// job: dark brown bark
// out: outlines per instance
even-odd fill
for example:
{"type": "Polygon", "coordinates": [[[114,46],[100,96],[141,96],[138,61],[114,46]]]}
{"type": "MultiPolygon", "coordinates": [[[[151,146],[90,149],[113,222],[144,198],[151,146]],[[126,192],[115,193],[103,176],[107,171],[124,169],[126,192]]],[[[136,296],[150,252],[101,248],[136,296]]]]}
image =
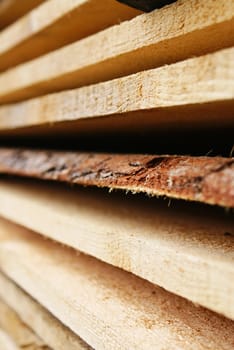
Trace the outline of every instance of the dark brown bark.
{"type": "Polygon", "coordinates": [[[164,6],[172,3],[176,1],[177,0],[118,0],[119,2],[124,3],[127,5],[143,11],[148,12],[149,12],[157,8],[160,8],[164,6]]]}
{"type": "Polygon", "coordinates": [[[234,158],[209,157],[169,156],[120,154],[73,152],[45,151],[16,149],[0,149],[0,173],[5,174],[9,174],[73,183],[86,186],[89,185],[114,189],[120,188],[134,192],[143,192],[153,195],[196,201],[228,207],[234,207],[234,158]]]}

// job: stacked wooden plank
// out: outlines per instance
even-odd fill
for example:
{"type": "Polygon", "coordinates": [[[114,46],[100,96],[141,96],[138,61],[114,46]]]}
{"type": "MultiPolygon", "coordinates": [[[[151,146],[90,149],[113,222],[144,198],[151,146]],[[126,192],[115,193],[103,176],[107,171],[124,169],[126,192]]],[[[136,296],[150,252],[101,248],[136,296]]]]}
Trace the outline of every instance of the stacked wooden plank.
{"type": "MultiPolygon", "coordinates": [[[[0,112],[0,347],[4,349],[167,349],[232,350],[234,346],[234,231],[233,219],[234,197],[234,159],[222,150],[213,156],[193,153],[187,156],[186,138],[191,138],[194,149],[199,146],[201,134],[209,136],[222,130],[224,147],[234,125],[234,4],[232,0],[179,0],[146,14],[115,0],[23,1],[20,9],[18,2],[3,0],[0,4],[0,112]],[[184,137],[184,150],[175,156],[170,139],[184,137]],[[167,134],[170,154],[157,153],[157,145],[167,134]],[[141,149],[140,139],[149,154],[129,153],[129,141],[133,148],[141,149]],[[109,139],[121,153],[111,151],[109,139]],[[149,138],[153,139],[154,149],[147,148],[149,138]]],[[[126,1],[141,8],[144,1],[126,1]]]]}

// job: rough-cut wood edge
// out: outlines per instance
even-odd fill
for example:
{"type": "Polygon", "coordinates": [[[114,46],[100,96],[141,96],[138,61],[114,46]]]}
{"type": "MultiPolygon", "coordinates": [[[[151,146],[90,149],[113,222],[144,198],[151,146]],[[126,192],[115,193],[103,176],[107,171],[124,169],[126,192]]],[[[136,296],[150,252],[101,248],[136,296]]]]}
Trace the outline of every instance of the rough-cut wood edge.
{"type": "Polygon", "coordinates": [[[49,0],[22,18],[4,31],[0,33],[0,71],[8,69],[16,65],[30,60],[66,45],[125,20],[128,20],[141,13],[141,12],[119,3],[115,0],[107,0],[103,1],[97,0],[80,0],[76,1],[72,0],[49,0]]]}
{"type": "Polygon", "coordinates": [[[87,186],[106,187],[110,189],[121,189],[134,192],[143,192],[155,196],[165,196],[173,198],[196,201],[217,205],[234,208],[234,158],[210,157],[173,156],[165,155],[145,155],[75,152],[45,151],[18,149],[6,149],[2,148],[0,151],[0,173],[31,177],[48,180],[60,181],[72,184],[77,184],[87,186]]]}
{"type": "Polygon", "coordinates": [[[233,322],[204,309],[195,306],[187,301],[136,277],[92,258],[58,246],[52,242],[46,241],[23,229],[1,220],[0,245],[0,265],[2,270],[53,313],[97,350],[114,349],[149,349],[156,348],[160,350],[167,348],[186,350],[195,349],[200,350],[209,348],[231,350],[234,342],[233,322]]]}
{"type": "Polygon", "coordinates": [[[190,0],[179,0],[174,4],[149,14],[145,14],[116,26],[45,56],[11,70],[0,76],[0,102],[15,102],[27,98],[34,97],[48,93],[95,83],[138,72],[192,57],[209,53],[234,45],[233,29],[234,23],[234,5],[232,0],[222,0],[218,1],[210,0],[190,0]]]}
{"type": "MultiPolygon", "coordinates": [[[[48,350],[50,349],[45,342],[40,339],[20,318],[13,309],[12,309],[5,303],[0,299],[0,326],[13,340],[17,346],[18,349],[25,350],[48,350]]],[[[20,304],[20,299],[16,301],[20,304]]],[[[5,290],[5,294],[9,291],[5,290]]]]}
{"type": "Polygon", "coordinates": [[[38,6],[46,0],[1,0],[0,3],[0,29],[2,29],[7,26],[9,25],[24,15],[35,7],[38,6]]]}
{"type": "Polygon", "coordinates": [[[52,125],[47,132],[54,133],[53,127],[59,126],[63,129],[64,125],[72,125],[71,130],[79,132],[79,126],[85,121],[89,122],[89,128],[95,121],[96,132],[98,128],[98,120],[111,118],[109,128],[113,131],[115,127],[122,123],[129,132],[135,127],[128,120],[135,116],[136,123],[140,128],[149,127],[152,123],[158,127],[173,125],[181,127],[196,125],[196,127],[206,126],[207,124],[223,126],[233,123],[234,88],[233,84],[234,74],[233,65],[234,47],[197,58],[190,59],[182,62],[110,81],[73,90],[53,94],[12,105],[2,106],[0,110],[0,132],[12,131],[14,133],[15,129],[23,128],[42,127],[52,125]],[[210,113],[206,114],[204,110],[197,114],[196,106],[200,107],[205,105],[210,105],[210,113]],[[222,107],[221,111],[217,106],[219,103],[222,107]],[[184,108],[183,114],[180,109],[184,108]],[[219,117],[222,112],[222,118],[219,117]]]}
{"type": "Polygon", "coordinates": [[[119,197],[117,193],[109,195],[99,191],[77,190],[59,186],[55,184],[37,183],[32,183],[28,180],[24,181],[2,181],[0,183],[0,215],[8,219],[61,243],[93,256],[108,263],[126,270],[161,286],[167,290],[234,319],[234,281],[233,249],[234,245],[233,224],[231,219],[216,212],[214,208],[191,208],[188,203],[168,207],[167,203],[151,199],[140,200],[135,197],[119,197]]]}
{"type": "MultiPolygon", "coordinates": [[[[0,294],[3,301],[8,305],[9,313],[4,315],[0,313],[0,325],[1,323],[1,318],[5,325],[4,329],[11,331],[13,324],[9,318],[13,318],[13,321],[18,317],[42,339],[53,349],[60,350],[87,350],[91,348],[86,344],[76,335],[59,321],[42,306],[34,300],[12,281],[0,272],[0,294]]],[[[22,335],[17,333],[17,337],[22,335]]],[[[5,305],[2,306],[6,309],[5,305]]],[[[2,304],[0,300],[0,306],[2,304]]]]}

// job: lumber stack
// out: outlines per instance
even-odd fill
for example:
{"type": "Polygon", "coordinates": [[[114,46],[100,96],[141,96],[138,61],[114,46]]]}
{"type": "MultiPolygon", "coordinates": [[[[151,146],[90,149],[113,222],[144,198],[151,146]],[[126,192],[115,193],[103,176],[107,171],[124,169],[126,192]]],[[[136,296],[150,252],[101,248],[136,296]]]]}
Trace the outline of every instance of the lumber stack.
{"type": "Polygon", "coordinates": [[[234,346],[234,161],[232,154],[234,116],[234,4],[232,0],[123,1],[72,0],[22,1],[22,6],[15,0],[1,0],[0,5],[0,271],[0,349],[74,350],[81,349],[137,349],[232,350],[234,346]]]}

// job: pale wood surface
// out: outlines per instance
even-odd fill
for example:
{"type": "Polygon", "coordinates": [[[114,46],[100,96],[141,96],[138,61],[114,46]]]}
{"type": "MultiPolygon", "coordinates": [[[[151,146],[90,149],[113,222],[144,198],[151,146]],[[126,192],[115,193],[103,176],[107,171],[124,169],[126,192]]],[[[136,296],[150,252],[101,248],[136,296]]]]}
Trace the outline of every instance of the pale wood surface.
{"type": "Polygon", "coordinates": [[[19,350],[19,349],[16,344],[12,339],[6,332],[1,329],[0,330],[0,349],[7,350],[19,350]]]}
{"type": "MultiPolygon", "coordinates": [[[[92,349],[87,345],[76,335],[61,323],[44,308],[23,291],[23,290],[1,273],[0,274],[0,293],[2,300],[7,304],[0,303],[0,322],[0,324],[4,322],[5,328],[11,335],[11,330],[18,333],[16,335],[18,338],[24,335],[23,330],[14,327],[12,330],[13,325],[17,325],[14,321],[19,314],[20,319],[48,344],[49,344],[51,348],[58,350],[73,350],[92,349]],[[8,310],[6,305],[9,305],[8,310]]],[[[28,329],[25,325],[25,331],[28,335],[28,329]]],[[[15,320],[19,323],[19,321],[15,320]]]]}
{"type": "Polygon", "coordinates": [[[49,0],[0,33],[0,70],[6,69],[44,54],[108,27],[124,20],[130,19],[141,12],[120,3],[115,0],[54,0],[49,0]]]}
{"type": "MultiPolygon", "coordinates": [[[[0,296],[20,317],[23,322],[33,329],[35,333],[39,335],[52,349],[61,350],[85,350],[92,349],[86,344],[75,334],[71,330],[66,327],[44,308],[27,294],[23,290],[1,273],[0,274],[0,296]]],[[[11,327],[9,323],[7,327],[11,327]]],[[[0,316],[0,322],[1,320],[1,314],[0,316]]]]}
{"type": "MultiPolygon", "coordinates": [[[[1,0],[0,3],[0,29],[2,29],[12,23],[35,7],[40,5],[41,3],[45,1],[46,0],[1,0]]],[[[1,33],[0,36],[1,38],[1,33]]]]}
{"type": "Polygon", "coordinates": [[[73,250],[57,245],[10,223],[1,220],[0,227],[0,265],[2,270],[66,324],[97,350],[150,349],[193,349],[232,350],[234,343],[234,323],[207,310],[195,306],[186,300],[171,294],[162,289],[123,271],[103,263],[93,258],[77,253],[73,250]]]}
{"type": "MultiPolygon", "coordinates": [[[[0,326],[13,340],[19,349],[36,350],[49,350],[50,348],[40,339],[38,337],[25,323],[23,323],[19,316],[6,304],[0,299],[0,326]]],[[[15,302],[21,303],[20,298],[15,302]]],[[[6,289],[4,293],[9,293],[6,289]]]]}
{"type": "MultiPolygon", "coordinates": [[[[195,124],[201,126],[218,124],[219,126],[233,123],[234,97],[234,72],[233,68],[234,48],[230,48],[211,54],[197,58],[190,59],[182,62],[110,81],[73,90],[53,94],[0,108],[0,131],[15,131],[14,129],[48,126],[54,126],[47,129],[47,133],[54,133],[53,127],[57,125],[62,128],[70,125],[72,131],[79,131],[83,121],[90,121],[87,128],[91,127],[91,120],[94,120],[95,130],[96,132],[99,120],[110,118],[109,129],[118,130],[118,122],[124,128],[131,131],[137,125],[142,129],[153,124],[159,127],[172,124],[182,127],[195,124]],[[205,110],[198,112],[193,110],[193,106],[207,106],[211,109],[209,114],[205,110]],[[218,102],[222,106],[221,111],[217,106],[218,102]],[[131,115],[135,120],[135,126],[132,122],[131,115]],[[183,106],[184,112],[179,112],[183,106]],[[96,120],[95,117],[103,117],[96,120]],[[222,118],[219,117],[222,111],[222,118]]],[[[5,83],[0,88],[4,89],[5,83]]]]}
{"type": "Polygon", "coordinates": [[[55,240],[98,258],[106,262],[129,271],[163,287],[168,290],[234,319],[234,252],[233,221],[213,210],[196,207],[189,207],[189,203],[179,206],[174,203],[171,207],[156,200],[121,196],[113,193],[111,195],[87,190],[69,189],[51,184],[35,184],[28,181],[2,181],[0,185],[0,214],[5,217],[55,240]]]}
{"type": "MultiPolygon", "coordinates": [[[[95,35],[45,56],[11,70],[0,76],[0,103],[18,101],[23,99],[69,88],[74,88],[107,80],[174,62],[191,57],[201,55],[234,45],[234,2],[230,0],[190,0],[180,0],[173,4],[149,14],[141,15],[134,19],[108,29],[95,35]]],[[[89,23],[84,15],[87,11],[82,11],[82,21],[89,23]]],[[[53,0],[61,2],[67,7],[67,1],[60,0],[53,0]]],[[[29,52],[36,52],[38,45],[29,52]]],[[[9,45],[9,38],[6,38],[6,45],[9,45]]],[[[5,41],[1,39],[1,47],[5,41]]],[[[11,62],[9,58],[3,62],[11,62]]],[[[43,35],[43,45],[46,40],[43,35]]],[[[102,3],[98,0],[98,7],[102,3]]]]}

